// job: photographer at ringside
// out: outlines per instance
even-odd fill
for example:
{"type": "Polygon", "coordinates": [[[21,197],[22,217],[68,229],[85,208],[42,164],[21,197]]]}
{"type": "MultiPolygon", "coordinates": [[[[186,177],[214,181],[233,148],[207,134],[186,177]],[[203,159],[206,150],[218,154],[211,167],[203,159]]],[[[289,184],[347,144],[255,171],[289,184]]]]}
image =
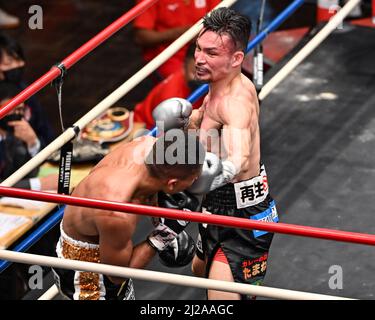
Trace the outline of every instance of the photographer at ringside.
{"type": "MultiPolygon", "coordinates": [[[[41,144],[37,135],[29,122],[31,117],[32,109],[23,102],[0,120],[0,182],[7,178],[40,151],[41,144]]],[[[53,174],[39,178],[36,177],[40,168],[35,168],[22,180],[15,184],[15,187],[37,190],[57,190],[57,174],[53,174]]],[[[0,108],[4,105],[13,97],[18,94],[19,90],[14,84],[7,82],[0,82],[0,108]]]]}

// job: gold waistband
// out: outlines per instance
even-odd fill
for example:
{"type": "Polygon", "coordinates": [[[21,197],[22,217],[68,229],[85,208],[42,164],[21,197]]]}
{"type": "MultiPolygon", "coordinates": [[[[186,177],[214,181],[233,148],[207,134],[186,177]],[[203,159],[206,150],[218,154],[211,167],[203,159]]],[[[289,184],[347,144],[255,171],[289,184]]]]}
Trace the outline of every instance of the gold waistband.
{"type": "Polygon", "coordinates": [[[94,262],[99,263],[100,261],[100,255],[99,248],[84,248],[73,244],[64,239],[62,239],[62,253],[64,257],[64,258],[68,259],[85,261],[90,262],[94,262]]]}

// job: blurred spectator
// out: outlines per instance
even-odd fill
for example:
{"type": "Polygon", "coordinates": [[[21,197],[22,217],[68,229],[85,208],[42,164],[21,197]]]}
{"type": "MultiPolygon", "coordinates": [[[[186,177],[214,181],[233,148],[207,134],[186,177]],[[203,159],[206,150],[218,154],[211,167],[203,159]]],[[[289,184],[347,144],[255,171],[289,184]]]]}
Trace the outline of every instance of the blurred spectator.
{"type": "Polygon", "coordinates": [[[8,13],[2,9],[0,7],[0,29],[9,29],[18,27],[20,25],[20,21],[19,18],[8,13]]]}
{"type": "MultiPolygon", "coordinates": [[[[3,33],[0,33],[0,83],[7,82],[14,83],[18,89],[17,95],[22,90],[26,88],[27,86],[23,79],[25,64],[25,57],[22,48],[19,43],[9,36],[3,33]]],[[[43,148],[53,140],[54,136],[52,128],[48,121],[45,110],[43,110],[36,98],[33,96],[25,102],[31,109],[31,118],[29,122],[39,138],[41,144],[41,148],[43,148]]]]}
{"type": "MultiPolygon", "coordinates": [[[[153,88],[144,100],[136,105],[134,111],[134,121],[145,123],[147,129],[153,128],[155,124],[152,115],[153,109],[161,102],[169,98],[176,97],[186,98],[203,83],[195,80],[195,62],[194,60],[195,44],[191,44],[187,50],[184,63],[177,71],[170,75],[168,77],[153,88]]],[[[204,100],[200,99],[192,106],[195,108],[199,108],[204,100]]]]}
{"type": "MultiPolygon", "coordinates": [[[[135,42],[143,48],[143,57],[145,62],[149,62],[159,54],[175,40],[179,37],[208,12],[218,4],[220,3],[220,0],[160,0],[134,20],[135,34],[135,42]]],[[[158,76],[165,78],[174,72],[179,70],[183,64],[187,46],[180,50],[158,69],[158,76]]],[[[138,3],[142,0],[137,0],[138,3]]]]}
{"type": "MultiPolygon", "coordinates": [[[[25,163],[38,153],[40,149],[40,141],[38,137],[28,121],[31,117],[31,108],[22,103],[1,119],[0,120],[0,182],[5,179],[13,173],[25,163]]],[[[41,178],[36,178],[39,169],[35,168],[22,180],[17,183],[15,187],[32,189],[37,190],[53,190],[57,189],[57,174],[55,174],[41,178]]],[[[10,100],[19,90],[14,84],[4,81],[0,83],[0,106],[2,106],[10,100]]]]}

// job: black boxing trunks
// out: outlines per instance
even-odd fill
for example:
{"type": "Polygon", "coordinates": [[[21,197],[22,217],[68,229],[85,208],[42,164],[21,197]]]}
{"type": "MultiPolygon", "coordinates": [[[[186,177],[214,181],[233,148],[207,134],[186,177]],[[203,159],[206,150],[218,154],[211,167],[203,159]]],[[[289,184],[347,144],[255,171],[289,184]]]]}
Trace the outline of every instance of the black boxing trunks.
{"type": "MultiPolygon", "coordinates": [[[[197,240],[197,256],[203,260],[207,257],[206,276],[207,278],[213,260],[224,261],[217,252],[223,251],[230,267],[235,282],[257,285],[261,284],[266,273],[268,253],[271,243],[273,237],[273,233],[259,230],[248,230],[235,228],[231,228],[204,224],[199,225],[201,241],[197,240]]],[[[278,222],[278,217],[274,200],[270,197],[265,167],[261,164],[260,174],[248,180],[227,184],[207,194],[202,206],[202,213],[215,214],[250,219],[259,221],[278,222]]],[[[241,295],[241,299],[253,299],[253,297],[241,295]]]]}
{"type": "MultiPolygon", "coordinates": [[[[126,280],[122,285],[117,285],[113,283],[104,275],[91,272],[84,272],[64,269],[52,268],[56,284],[61,294],[70,299],[77,300],[135,300],[135,296],[133,284],[131,279],[126,280]]],[[[61,223],[60,227],[61,235],[56,247],[56,253],[58,258],[94,262],[99,263],[99,245],[75,240],[68,236],[64,231],[61,223]]]]}

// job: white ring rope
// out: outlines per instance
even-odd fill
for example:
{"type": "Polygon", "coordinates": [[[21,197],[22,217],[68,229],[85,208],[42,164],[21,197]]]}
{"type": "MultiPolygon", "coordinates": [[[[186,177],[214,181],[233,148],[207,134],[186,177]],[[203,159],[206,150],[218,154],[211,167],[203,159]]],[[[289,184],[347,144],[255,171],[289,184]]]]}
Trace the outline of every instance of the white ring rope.
{"type": "Polygon", "coordinates": [[[50,287],[43,295],[38,298],[38,300],[52,300],[59,292],[59,291],[56,285],[54,285],[50,287]]]}
{"type": "Polygon", "coordinates": [[[233,292],[255,296],[259,296],[277,299],[300,300],[354,300],[349,298],[319,294],[260,286],[232,282],[208,279],[182,275],[139,269],[115,266],[104,264],[58,258],[32,254],[9,251],[10,250],[0,250],[0,259],[27,264],[45,266],[81,271],[86,271],[124,278],[130,278],[170,284],[222,291],[233,292]]]}
{"type": "MultiPolygon", "coordinates": [[[[202,28],[202,23],[203,19],[201,19],[177,39],[161,53],[126,81],[118,88],[100,102],[85,115],[76,122],[73,126],[78,126],[81,130],[89,123],[105,111],[114,104],[166,61],[188,42],[194,38],[199,33],[202,28]]],[[[69,128],[57,138],[42,150],[34,157],[1,183],[0,185],[9,187],[12,186],[25,176],[32,170],[41,164],[54,152],[62,147],[66,143],[75,137],[75,133],[73,128],[69,128]]],[[[235,3],[238,0],[224,0],[212,10],[221,7],[228,7],[235,3]]]]}
{"type": "Polygon", "coordinates": [[[338,11],[322,29],[288,62],[275,76],[266,83],[260,92],[258,96],[259,100],[264,100],[265,97],[283,80],[315,49],[327,38],[329,34],[333,31],[341,24],[344,19],[353,9],[362,0],[351,0],[346,3],[344,7],[338,11]]]}

